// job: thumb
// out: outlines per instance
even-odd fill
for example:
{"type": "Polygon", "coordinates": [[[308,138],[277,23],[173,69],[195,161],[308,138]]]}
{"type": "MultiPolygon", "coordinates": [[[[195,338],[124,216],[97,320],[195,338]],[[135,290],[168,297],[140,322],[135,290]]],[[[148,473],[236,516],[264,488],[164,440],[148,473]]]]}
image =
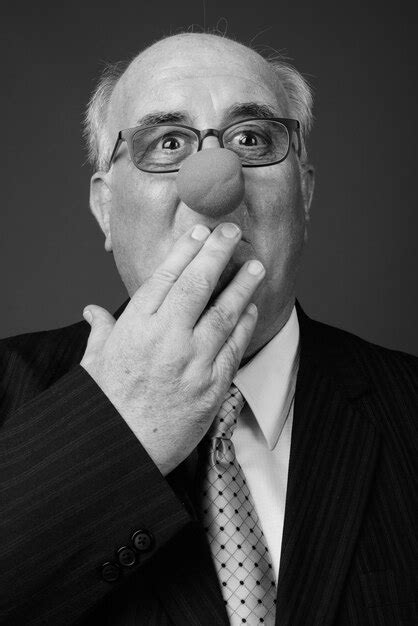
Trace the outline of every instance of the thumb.
{"type": "Polygon", "coordinates": [[[105,309],[96,305],[89,305],[84,308],[83,315],[84,319],[90,324],[91,328],[85,354],[96,352],[102,348],[110,334],[115,324],[115,318],[105,309]]]}

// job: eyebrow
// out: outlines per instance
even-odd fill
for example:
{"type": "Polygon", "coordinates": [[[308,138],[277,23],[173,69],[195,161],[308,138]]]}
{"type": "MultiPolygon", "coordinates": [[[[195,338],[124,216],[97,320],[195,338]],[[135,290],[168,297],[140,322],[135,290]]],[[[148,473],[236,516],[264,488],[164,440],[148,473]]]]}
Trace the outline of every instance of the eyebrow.
{"type": "Polygon", "coordinates": [[[188,116],[185,111],[173,111],[169,112],[157,111],[148,114],[137,120],[136,125],[142,127],[157,125],[161,124],[186,123],[188,116]]]}
{"type": "MultiPolygon", "coordinates": [[[[223,117],[227,120],[232,120],[256,117],[257,118],[266,118],[277,117],[278,113],[271,108],[270,106],[255,102],[244,102],[235,104],[227,109],[223,117]]],[[[136,121],[136,126],[143,127],[165,124],[174,124],[179,123],[185,124],[191,118],[187,111],[156,111],[145,115],[136,121]]]]}
{"type": "Polygon", "coordinates": [[[253,117],[260,118],[267,118],[278,117],[278,113],[269,106],[255,102],[245,102],[232,105],[226,112],[226,117],[230,119],[243,118],[249,118],[253,117]]]}

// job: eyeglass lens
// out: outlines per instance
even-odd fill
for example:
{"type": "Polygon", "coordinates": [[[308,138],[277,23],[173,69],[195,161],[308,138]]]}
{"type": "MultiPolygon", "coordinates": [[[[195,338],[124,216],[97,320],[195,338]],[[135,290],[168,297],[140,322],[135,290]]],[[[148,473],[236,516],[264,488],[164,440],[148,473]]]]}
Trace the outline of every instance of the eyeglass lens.
{"type": "MultiPolygon", "coordinates": [[[[173,125],[161,125],[150,128],[139,130],[135,133],[132,139],[132,147],[134,162],[139,168],[151,171],[164,171],[179,168],[184,160],[198,150],[199,141],[197,135],[188,129],[173,125]]],[[[236,153],[240,158],[243,164],[252,165],[264,165],[282,160],[287,154],[289,147],[289,135],[286,126],[280,122],[268,120],[253,120],[235,124],[227,129],[223,135],[223,141],[224,147],[236,153]]]]}

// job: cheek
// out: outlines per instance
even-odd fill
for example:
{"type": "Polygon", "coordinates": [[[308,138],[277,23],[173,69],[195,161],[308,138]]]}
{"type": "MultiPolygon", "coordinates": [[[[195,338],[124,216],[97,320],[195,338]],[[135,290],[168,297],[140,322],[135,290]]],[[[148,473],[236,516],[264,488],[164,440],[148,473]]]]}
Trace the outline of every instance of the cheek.
{"type": "Polygon", "coordinates": [[[266,171],[260,176],[257,172],[257,180],[251,180],[246,185],[248,209],[254,223],[254,232],[259,234],[258,245],[263,248],[267,258],[285,252],[294,248],[298,248],[303,240],[305,222],[300,177],[295,167],[281,167],[280,170],[266,171]]]}
{"type": "Polygon", "coordinates": [[[126,176],[120,178],[112,188],[112,210],[115,225],[120,222],[131,227],[140,227],[144,224],[151,223],[155,220],[162,221],[169,219],[178,202],[177,190],[174,175],[161,175],[142,173],[135,169],[133,172],[128,171],[126,176]]]}
{"type": "Polygon", "coordinates": [[[119,181],[113,188],[111,217],[110,223],[114,256],[116,264],[129,293],[132,294],[149,276],[155,268],[165,257],[171,246],[171,229],[178,200],[174,180],[158,180],[155,176],[151,178],[145,177],[139,181],[131,177],[119,181]]]}

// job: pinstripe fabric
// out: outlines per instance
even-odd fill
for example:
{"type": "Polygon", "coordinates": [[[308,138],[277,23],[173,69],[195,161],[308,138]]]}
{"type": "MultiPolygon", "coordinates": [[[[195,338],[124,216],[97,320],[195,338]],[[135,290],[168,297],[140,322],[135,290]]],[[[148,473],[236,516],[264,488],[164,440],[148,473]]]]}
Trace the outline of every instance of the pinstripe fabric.
{"type": "MultiPolygon", "coordinates": [[[[228,621],[206,538],[193,513],[191,478],[186,468],[193,466],[195,454],[165,481],[108,400],[79,365],[88,333],[87,325],[82,323],[56,331],[21,336],[0,342],[1,405],[0,460],[0,534],[2,565],[0,572],[0,624],[113,624],[161,626],[227,626],[228,621]],[[97,569],[101,562],[114,559],[117,548],[127,543],[133,531],[143,526],[155,535],[155,550],[146,556],[114,587],[100,580],[97,569]]],[[[277,625],[398,626],[418,624],[415,601],[416,543],[415,523],[417,442],[418,368],[415,357],[374,346],[342,331],[309,320],[297,306],[301,332],[301,358],[296,393],[288,487],[277,601],[277,625]]]]}

